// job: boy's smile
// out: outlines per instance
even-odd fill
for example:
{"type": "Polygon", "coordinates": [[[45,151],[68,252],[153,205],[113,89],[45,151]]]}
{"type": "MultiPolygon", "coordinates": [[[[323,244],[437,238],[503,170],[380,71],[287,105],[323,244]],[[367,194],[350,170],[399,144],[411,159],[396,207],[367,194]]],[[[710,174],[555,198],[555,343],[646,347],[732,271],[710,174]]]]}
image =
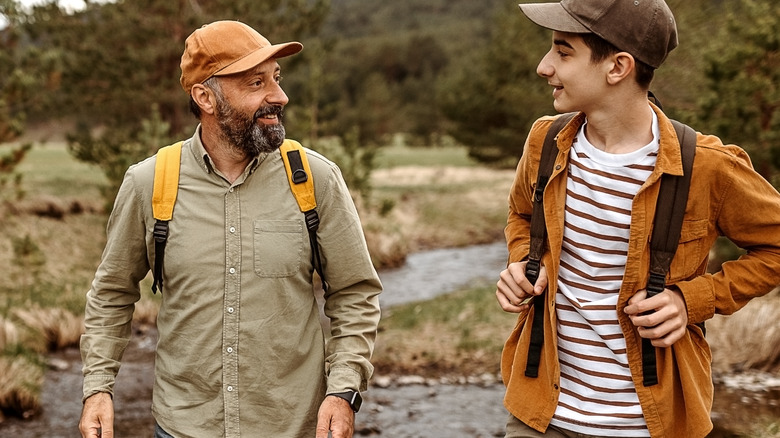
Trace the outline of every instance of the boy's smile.
{"type": "Polygon", "coordinates": [[[591,62],[591,52],[579,34],[554,31],[552,37],[552,44],[551,48],[538,65],[537,72],[541,77],[546,78],[548,83],[553,89],[554,107],[558,112],[584,111],[604,98],[603,88],[606,84],[605,77],[605,62],[595,63],[591,62]]]}

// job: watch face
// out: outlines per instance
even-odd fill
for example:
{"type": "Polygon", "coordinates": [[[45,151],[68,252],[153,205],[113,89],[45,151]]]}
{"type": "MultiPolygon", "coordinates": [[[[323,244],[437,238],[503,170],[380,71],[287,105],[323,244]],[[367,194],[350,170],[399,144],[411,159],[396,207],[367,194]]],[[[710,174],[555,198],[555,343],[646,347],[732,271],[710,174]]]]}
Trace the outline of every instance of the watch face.
{"type": "Polygon", "coordinates": [[[356,392],[353,392],[352,400],[350,404],[354,412],[358,412],[362,405],[362,397],[359,392],[355,391],[356,392]]]}

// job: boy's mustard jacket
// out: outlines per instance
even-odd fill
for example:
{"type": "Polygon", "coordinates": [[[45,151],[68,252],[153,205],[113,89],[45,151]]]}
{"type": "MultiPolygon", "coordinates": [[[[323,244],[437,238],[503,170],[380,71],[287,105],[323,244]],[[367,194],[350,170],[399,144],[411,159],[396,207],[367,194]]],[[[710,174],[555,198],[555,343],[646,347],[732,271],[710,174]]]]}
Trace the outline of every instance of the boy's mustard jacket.
{"type": "MultiPolygon", "coordinates": [[[[710,349],[700,328],[694,324],[705,322],[716,314],[730,314],[745,306],[750,299],[768,293],[780,283],[780,195],[766,180],[753,170],[749,157],[740,147],[724,144],[717,137],[697,134],[696,156],[680,242],[666,282],[679,288],[686,302],[689,322],[687,334],[670,348],[658,349],[657,358],[659,384],[648,387],[642,385],[641,339],[623,309],[634,294],[645,288],[648,280],[650,239],[662,173],[682,174],[682,166],[679,144],[672,123],[657,107],[653,107],[659,117],[660,145],[656,168],[633,200],[629,248],[624,279],[619,295],[617,313],[626,342],[628,361],[651,437],[704,437],[712,428],[710,413],[713,397],[710,349]],[[709,250],[719,235],[723,235],[748,252],[737,260],[728,262],[715,274],[706,273],[709,250]]],[[[549,289],[546,294],[545,337],[538,378],[524,376],[533,308],[520,314],[516,326],[506,342],[502,357],[502,376],[506,386],[505,407],[517,418],[537,430],[545,431],[555,411],[559,392],[560,369],[557,355],[556,320],[554,306],[564,226],[564,210],[568,160],[571,144],[585,117],[579,113],[557,136],[558,153],[552,175],[544,193],[544,205],[549,245],[542,260],[549,277],[549,289]]],[[[521,261],[528,256],[532,199],[544,137],[554,117],[543,117],[534,124],[526,142],[509,198],[509,216],[505,233],[509,250],[509,263],[521,261]]]]}

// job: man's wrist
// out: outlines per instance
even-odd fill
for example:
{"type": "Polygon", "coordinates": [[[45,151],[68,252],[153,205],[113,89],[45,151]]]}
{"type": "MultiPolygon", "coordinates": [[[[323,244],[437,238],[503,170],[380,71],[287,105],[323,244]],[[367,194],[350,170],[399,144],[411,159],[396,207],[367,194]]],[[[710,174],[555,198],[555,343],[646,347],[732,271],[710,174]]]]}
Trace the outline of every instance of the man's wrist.
{"type": "Polygon", "coordinates": [[[359,392],[354,390],[347,390],[347,391],[331,393],[327,394],[327,396],[332,396],[340,398],[348,402],[353,412],[357,413],[362,405],[362,398],[359,392]]]}

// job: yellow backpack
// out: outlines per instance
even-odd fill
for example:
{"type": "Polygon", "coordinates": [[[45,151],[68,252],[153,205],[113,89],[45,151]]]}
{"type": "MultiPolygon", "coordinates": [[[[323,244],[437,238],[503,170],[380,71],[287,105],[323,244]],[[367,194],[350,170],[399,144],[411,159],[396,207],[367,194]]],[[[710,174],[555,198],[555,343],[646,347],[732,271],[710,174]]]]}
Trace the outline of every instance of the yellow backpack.
{"type": "MultiPolygon", "coordinates": [[[[158,289],[162,292],[163,286],[163,268],[164,252],[168,234],[168,223],[172,218],[178,190],[182,141],[159,149],[157,153],[152,201],[153,215],[156,220],[153,233],[155,244],[155,254],[152,291],[156,293],[158,289]]],[[[285,167],[290,187],[300,209],[304,214],[312,251],[312,264],[320,277],[323,289],[328,291],[328,285],[325,279],[316,233],[319,225],[319,218],[316,209],[316,199],[314,193],[313,175],[309,166],[305,151],[299,143],[293,140],[286,139],[280,147],[280,151],[285,167]]]]}

